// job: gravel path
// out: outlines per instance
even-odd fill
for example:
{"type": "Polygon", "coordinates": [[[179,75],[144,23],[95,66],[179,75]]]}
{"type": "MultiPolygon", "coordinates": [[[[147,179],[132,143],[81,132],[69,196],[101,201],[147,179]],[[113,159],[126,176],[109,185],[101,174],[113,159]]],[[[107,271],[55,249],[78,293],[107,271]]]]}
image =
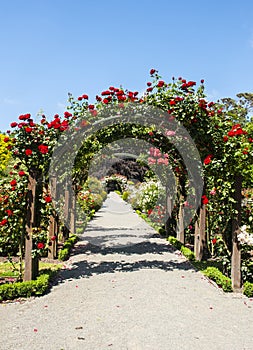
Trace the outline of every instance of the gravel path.
{"type": "Polygon", "coordinates": [[[60,279],[48,294],[38,298],[32,298],[22,303],[0,304],[0,350],[7,350],[76,350],[80,349],[95,350],[113,349],[118,350],[220,350],[253,350],[253,301],[240,294],[226,294],[192,268],[188,262],[164,240],[156,238],[155,232],[142,220],[116,195],[112,193],[94,219],[88,226],[77,245],[74,252],[60,275],[60,279]]]}

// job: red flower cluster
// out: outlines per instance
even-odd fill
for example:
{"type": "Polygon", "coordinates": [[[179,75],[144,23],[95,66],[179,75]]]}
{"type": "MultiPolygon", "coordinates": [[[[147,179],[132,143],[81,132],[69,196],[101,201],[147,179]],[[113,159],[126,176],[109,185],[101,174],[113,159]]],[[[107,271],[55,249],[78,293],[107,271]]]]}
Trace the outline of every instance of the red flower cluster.
{"type": "Polygon", "coordinates": [[[45,244],[41,242],[40,241],[37,245],[38,250],[39,249],[43,249],[45,246],[45,244]]]}
{"type": "Polygon", "coordinates": [[[25,152],[26,156],[29,156],[33,153],[31,149],[26,149],[25,152]]]}
{"type": "Polygon", "coordinates": [[[203,195],[202,198],[202,204],[206,205],[207,203],[208,205],[209,201],[206,195],[203,195]]]}
{"type": "Polygon", "coordinates": [[[8,216],[12,216],[13,215],[13,211],[9,209],[7,209],[6,212],[8,216]]]}
{"type": "Polygon", "coordinates": [[[78,97],[79,102],[80,101],[84,99],[88,99],[88,95],[84,94],[84,95],[78,97]]]}
{"type": "Polygon", "coordinates": [[[3,226],[7,224],[8,222],[8,220],[7,219],[3,219],[0,223],[0,226],[3,226]]]}
{"type": "Polygon", "coordinates": [[[212,244],[215,245],[217,243],[217,239],[215,238],[213,239],[212,240],[212,244]]]}
{"type": "Polygon", "coordinates": [[[190,87],[192,87],[196,85],[196,82],[192,81],[186,82],[186,80],[184,79],[181,80],[180,78],[179,80],[183,81],[182,82],[182,86],[180,87],[184,90],[186,90],[190,87]]]}
{"type": "Polygon", "coordinates": [[[31,115],[29,114],[24,114],[26,115],[21,115],[19,116],[19,120],[26,120],[31,118],[31,115]]]}
{"type": "Polygon", "coordinates": [[[161,80],[159,81],[158,82],[157,87],[163,87],[165,83],[163,83],[165,82],[161,80]]]}
{"type": "Polygon", "coordinates": [[[44,197],[44,199],[46,202],[47,203],[51,203],[52,201],[52,200],[51,196],[48,195],[44,197]]]}
{"type": "Polygon", "coordinates": [[[16,186],[17,184],[17,182],[14,178],[10,183],[11,186],[16,186]]]}
{"type": "Polygon", "coordinates": [[[32,132],[32,128],[30,127],[26,127],[25,130],[27,133],[31,133],[32,132]]]}
{"type": "Polygon", "coordinates": [[[213,155],[209,154],[211,155],[209,155],[204,159],[203,163],[206,165],[210,164],[213,157],[213,155]]]}
{"type": "Polygon", "coordinates": [[[42,145],[44,144],[40,145],[39,144],[38,148],[40,152],[40,153],[45,154],[49,153],[48,152],[48,146],[46,145],[42,145]]]}
{"type": "Polygon", "coordinates": [[[247,133],[248,132],[242,129],[240,124],[235,124],[232,128],[228,133],[227,135],[230,137],[233,137],[239,135],[246,135],[247,133]]]}
{"type": "Polygon", "coordinates": [[[26,175],[26,173],[25,172],[21,170],[21,171],[18,172],[18,175],[21,177],[26,175]]]}

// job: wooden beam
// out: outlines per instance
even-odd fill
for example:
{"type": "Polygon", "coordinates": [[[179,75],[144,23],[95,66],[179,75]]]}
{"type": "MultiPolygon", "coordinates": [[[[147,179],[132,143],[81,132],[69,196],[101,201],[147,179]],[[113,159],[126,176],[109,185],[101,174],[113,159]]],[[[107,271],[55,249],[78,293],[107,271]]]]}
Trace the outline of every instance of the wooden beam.
{"type": "Polygon", "coordinates": [[[184,212],[182,200],[179,207],[178,221],[177,228],[177,238],[180,242],[184,244],[185,243],[184,226],[184,212]]]}
{"type": "MultiPolygon", "coordinates": [[[[57,227],[56,212],[53,213],[55,214],[51,214],[50,217],[48,232],[49,245],[48,256],[49,259],[55,259],[57,256],[57,227]],[[55,237],[54,241],[53,239],[52,241],[52,237],[55,237]]],[[[50,191],[52,199],[56,199],[56,177],[52,177],[51,180],[50,187],[50,191]]]]}
{"type": "Polygon", "coordinates": [[[242,193],[241,195],[242,189],[242,176],[238,175],[235,178],[235,193],[234,191],[235,207],[236,213],[233,218],[232,223],[232,245],[231,268],[231,272],[232,286],[234,291],[236,292],[241,290],[241,251],[237,236],[240,232],[241,220],[241,213],[242,193]]]}
{"type": "Polygon", "coordinates": [[[33,240],[32,236],[33,232],[33,227],[35,226],[36,214],[36,207],[35,203],[36,201],[36,194],[37,182],[35,176],[30,174],[29,177],[28,182],[27,205],[26,228],[25,252],[25,264],[24,277],[24,281],[34,280],[38,275],[38,258],[32,256],[33,244],[33,240]]]}
{"type": "Polygon", "coordinates": [[[206,206],[202,205],[199,212],[199,216],[195,223],[195,231],[194,248],[194,252],[196,259],[196,260],[201,261],[203,257],[204,252],[206,248],[206,206]]]}

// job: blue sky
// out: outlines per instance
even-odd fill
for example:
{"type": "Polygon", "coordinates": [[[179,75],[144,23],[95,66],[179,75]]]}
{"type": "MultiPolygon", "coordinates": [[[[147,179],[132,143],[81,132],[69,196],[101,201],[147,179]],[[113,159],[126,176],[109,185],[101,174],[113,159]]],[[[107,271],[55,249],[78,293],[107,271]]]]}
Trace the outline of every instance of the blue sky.
{"type": "Polygon", "coordinates": [[[253,76],[253,0],[232,1],[182,0],[178,2],[167,0],[131,0],[125,1],[107,0],[45,0],[41,1],[27,0],[0,1],[0,131],[6,131],[9,127],[10,122],[16,120],[20,114],[29,113],[35,116],[41,108],[50,119],[56,113],[62,114],[67,104],[68,92],[73,93],[76,97],[86,92],[92,101],[96,94],[112,85],[140,91],[145,90],[150,68],[156,68],[165,80],[170,81],[172,76],[184,78],[198,82],[204,78],[209,101],[224,97],[234,97],[239,92],[252,92],[253,76]]]}

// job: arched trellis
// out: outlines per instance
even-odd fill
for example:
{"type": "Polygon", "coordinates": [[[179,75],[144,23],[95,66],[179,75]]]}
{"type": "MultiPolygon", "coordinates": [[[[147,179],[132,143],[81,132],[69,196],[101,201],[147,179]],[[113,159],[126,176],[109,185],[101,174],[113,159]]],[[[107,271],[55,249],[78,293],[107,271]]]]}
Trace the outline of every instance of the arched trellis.
{"type": "MultiPolygon", "coordinates": [[[[176,82],[173,78],[172,83],[167,84],[161,80],[156,71],[152,70],[153,83],[148,83],[148,88],[144,98],[137,98],[137,93],[111,87],[102,93],[102,97],[97,96],[96,106],[87,104],[88,95],[82,95],[76,101],[70,95],[70,108],[73,114],[66,112],[64,121],[60,120],[59,116],[55,117],[54,121],[48,123],[44,117],[40,127],[33,122],[30,117],[22,118],[27,121],[19,126],[18,139],[15,146],[18,155],[24,153],[24,144],[32,145],[30,151],[42,154],[43,159],[37,157],[31,162],[29,158],[31,154],[25,153],[24,161],[30,173],[30,184],[34,178],[31,172],[34,163],[40,169],[42,165],[44,175],[47,174],[50,154],[59,137],[59,131],[65,131],[71,125],[78,129],[85,128],[96,120],[108,118],[115,114],[124,112],[125,106],[132,102],[134,111],[137,105],[155,106],[167,114],[167,119],[171,121],[175,118],[186,128],[196,144],[204,165],[207,156],[214,166],[213,172],[221,169],[220,164],[224,165],[224,159],[221,158],[227,149],[222,143],[223,137],[230,137],[228,145],[233,147],[233,142],[238,151],[238,146],[236,142],[242,143],[241,136],[246,134],[240,132],[240,128],[223,115],[218,104],[207,103],[203,94],[204,86],[200,86],[196,92],[194,88],[195,82],[187,82],[180,78],[176,82]],[[34,132],[40,131],[40,145],[28,136],[34,132]],[[53,142],[50,145],[50,152],[48,152],[48,140],[53,142]],[[111,106],[106,111],[105,106],[111,106]],[[223,123],[221,128],[220,119],[223,123]]],[[[240,257],[237,236],[238,229],[240,225],[240,214],[235,215],[233,219],[233,256],[238,258],[231,258],[238,265],[231,269],[235,272],[233,277],[234,287],[239,286],[240,280],[238,269],[240,257]]],[[[236,158],[236,154],[230,152],[229,166],[234,163],[237,169],[236,171],[230,171],[230,179],[237,190],[234,196],[239,210],[240,204],[240,185],[239,176],[241,163],[236,158]]],[[[200,243],[196,253],[201,260],[204,245],[202,233],[205,214],[205,204],[202,200],[196,232],[200,243]]],[[[185,209],[181,204],[179,222],[183,222],[182,218],[185,209]]],[[[207,165],[204,169],[204,179],[210,173],[207,165]]],[[[28,210],[34,210],[34,201],[30,208],[28,200],[28,210]]],[[[31,223],[27,223],[27,227],[31,227],[31,223]]],[[[27,237],[29,237],[29,232],[27,228],[27,237]]],[[[184,237],[179,237],[182,241],[184,237]]]]}

